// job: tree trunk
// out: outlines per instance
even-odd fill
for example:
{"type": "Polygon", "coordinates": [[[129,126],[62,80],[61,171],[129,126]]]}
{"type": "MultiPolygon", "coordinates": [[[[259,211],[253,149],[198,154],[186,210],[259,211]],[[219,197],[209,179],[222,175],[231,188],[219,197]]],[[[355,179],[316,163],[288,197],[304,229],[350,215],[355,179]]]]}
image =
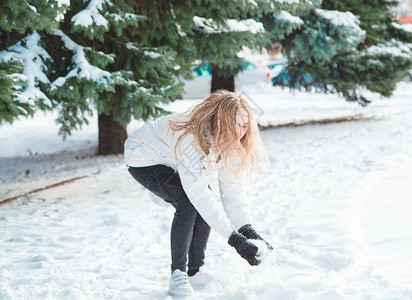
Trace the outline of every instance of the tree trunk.
{"type": "Polygon", "coordinates": [[[127,137],[127,132],[125,127],[119,123],[114,120],[113,117],[105,114],[99,114],[98,118],[99,136],[98,155],[119,154],[124,152],[124,143],[127,137]]]}
{"type": "Polygon", "coordinates": [[[220,89],[224,89],[229,91],[234,92],[235,87],[234,80],[234,75],[227,77],[222,76],[220,70],[217,68],[212,66],[212,76],[211,91],[212,93],[217,90],[220,89]]]}

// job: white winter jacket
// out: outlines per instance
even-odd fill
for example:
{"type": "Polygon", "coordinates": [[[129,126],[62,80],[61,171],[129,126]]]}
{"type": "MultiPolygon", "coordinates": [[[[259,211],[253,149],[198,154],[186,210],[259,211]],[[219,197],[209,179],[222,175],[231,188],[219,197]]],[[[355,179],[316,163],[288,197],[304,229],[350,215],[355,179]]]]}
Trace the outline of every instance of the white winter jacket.
{"type": "Polygon", "coordinates": [[[124,159],[127,166],[136,167],[164,164],[178,171],[183,188],[192,204],[211,228],[227,238],[231,235],[233,230],[251,222],[247,202],[245,186],[243,177],[237,179],[223,167],[221,162],[216,163],[217,154],[210,149],[208,156],[195,145],[193,134],[189,134],[184,137],[177,150],[177,155],[175,155],[175,146],[178,138],[183,132],[175,132],[174,137],[167,120],[176,120],[180,115],[172,114],[147,123],[129,136],[125,143],[124,159]],[[213,170],[218,170],[219,185],[221,202],[217,199],[209,188],[210,174],[213,170]]]}

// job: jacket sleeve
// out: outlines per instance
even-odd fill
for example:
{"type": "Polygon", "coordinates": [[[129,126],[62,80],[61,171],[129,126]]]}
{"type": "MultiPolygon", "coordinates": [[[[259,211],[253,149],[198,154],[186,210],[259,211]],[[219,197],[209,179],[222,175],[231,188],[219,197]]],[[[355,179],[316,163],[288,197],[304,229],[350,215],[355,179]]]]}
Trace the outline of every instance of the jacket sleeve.
{"type": "Polygon", "coordinates": [[[202,151],[195,146],[194,142],[193,135],[189,133],[181,142],[177,157],[177,168],[183,188],[192,204],[210,227],[217,232],[226,238],[229,238],[233,230],[230,222],[221,203],[214,195],[212,191],[208,188],[209,182],[209,178],[206,174],[206,171],[203,167],[201,160],[204,155],[202,151]]]}
{"type": "Polygon", "coordinates": [[[218,172],[220,192],[221,198],[225,211],[229,218],[233,226],[237,230],[242,226],[246,224],[251,224],[252,222],[250,214],[250,211],[247,199],[246,183],[244,174],[242,174],[237,178],[223,167],[221,167],[218,172]]]}

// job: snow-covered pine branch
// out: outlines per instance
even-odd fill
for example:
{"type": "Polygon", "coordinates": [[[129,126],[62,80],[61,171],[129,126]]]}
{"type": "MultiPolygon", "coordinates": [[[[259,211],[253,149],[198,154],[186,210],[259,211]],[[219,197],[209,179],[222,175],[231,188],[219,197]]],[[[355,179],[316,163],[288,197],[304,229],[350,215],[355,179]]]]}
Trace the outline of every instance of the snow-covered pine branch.
{"type": "Polygon", "coordinates": [[[129,12],[123,11],[116,5],[113,4],[111,0],[91,0],[83,10],[74,15],[71,19],[74,31],[80,31],[87,36],[92,39],[96,37],[102,41],[103,39],[103,34],[112,28],[119,37],[122,33],[123,29],[129,26],[138,26],[138,22],[146,18],[145,16],[140,15],[129,12]]]}
{"type": "Polygon", "coordinates": [[[410,59],[412,59],[412,44],[408,45],[394,40],[393,41],[382,44],[374,45],[368,48],[367,48],[360,53],[361,56],[389,56],[410,59]]]}
{"type": "Polygon", "coordinates": [[[405,24],[400,24],[393,22],[392,25],[393,26],[398,29],[399,29],[403,30],[412,34],[412,24],[407,23],[405,24]]]}
{"type": "Polygon", "coordinates": [[[254,34],[259,32],[263,32],[264,30],[263,24],[252,19],[241,20],[229,19],[226,20],[223,25],[217,24],[216,21],[210,18],[207,19],[199,16],[194,16],[193,20],[197,28],[199,28],[203,33],[207,34],[211,34],[231,32],[250,32],[254,34]]]}
{"type": "Polygon", "coordinates": [[[39,85],[40,82],[46,84],[50,82],[45,72],[47,68],[44,62],[52,59],[45,49],[40,46],[40,36],[36,30],[34,32],[15,44],[0,52],[0,60],[6,61],[19,60],[24,63],[23,74],[27,80],[23,89],[17,88],[15,93],[13,95],[16,101],[34,106],[37,100],[41,100],[41,104],[51,107],[51,102],[47,96],[40,90],[39,85]]]}
{"type": "Polygon", "coordinates": [[[72,60],[74,67],[70,70],[66,76],[57,78],[51,85],[51,90],[53,90],[64,85],[68,79],[72,77],[77,78],[82,78],[90,80],[95,82],[100,85],[104,85],[107,86],[111,81],[111,73],[107,71],[101,69],[89,63],[89,62],[85,54],[85,49],[88,48],[77,44],[65,34],[59,29],[54,32],[55,36],[60,36],[66,48],[74,53],[72,60]]]}
{"type": "Polygon", "coordinates": [[[282,10],[278,13],[273,13],[272,16],[273,20],[272,21],[274,25],[275,23],[276,29],[271,31],[272,36],[277,39],[280,40],[284,39],[286,35],[287,35],[300,28],[303,26],[304,22],[300,17],[291,15],[290,13],[284,10],[282,10]]]}
{"type": "Polygon", "coordinates": [[[344,12],[339,11],[335,10],[315,9],[315,11],[318,16],[328,20],[334,25],[346,33],[346,41],[352,46],[356,46],[365,38],[366,32],[359,27],[360,23],[359,19],[352,13],[348,11],[344,12]]]}
{"type": "Polygon", "coordinates": [[[103,10],[103,5],[112,5],[111,1],[105,0],[92,0],[88,3],[87,7],[72,17],[71,21],[73,22],[74,26],[81,26],[86,28],[93,25],[105,27],[108,30],[108,22],[105,17],[101,14],[102,8],[103,10]]]}

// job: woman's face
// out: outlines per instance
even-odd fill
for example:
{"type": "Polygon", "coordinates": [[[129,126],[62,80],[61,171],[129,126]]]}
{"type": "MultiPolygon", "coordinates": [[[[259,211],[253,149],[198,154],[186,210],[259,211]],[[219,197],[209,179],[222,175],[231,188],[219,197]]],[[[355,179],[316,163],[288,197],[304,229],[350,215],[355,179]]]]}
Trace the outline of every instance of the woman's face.
{"type": "Polygon", "coordinates": [[[242,109],[239,110],[236,117],[238,133],[239,137],[238,135],[239,141],[245,135],[248,129],[249,123],[249,118],[248,114],[246,110],[242,108],[242,109]]]}

